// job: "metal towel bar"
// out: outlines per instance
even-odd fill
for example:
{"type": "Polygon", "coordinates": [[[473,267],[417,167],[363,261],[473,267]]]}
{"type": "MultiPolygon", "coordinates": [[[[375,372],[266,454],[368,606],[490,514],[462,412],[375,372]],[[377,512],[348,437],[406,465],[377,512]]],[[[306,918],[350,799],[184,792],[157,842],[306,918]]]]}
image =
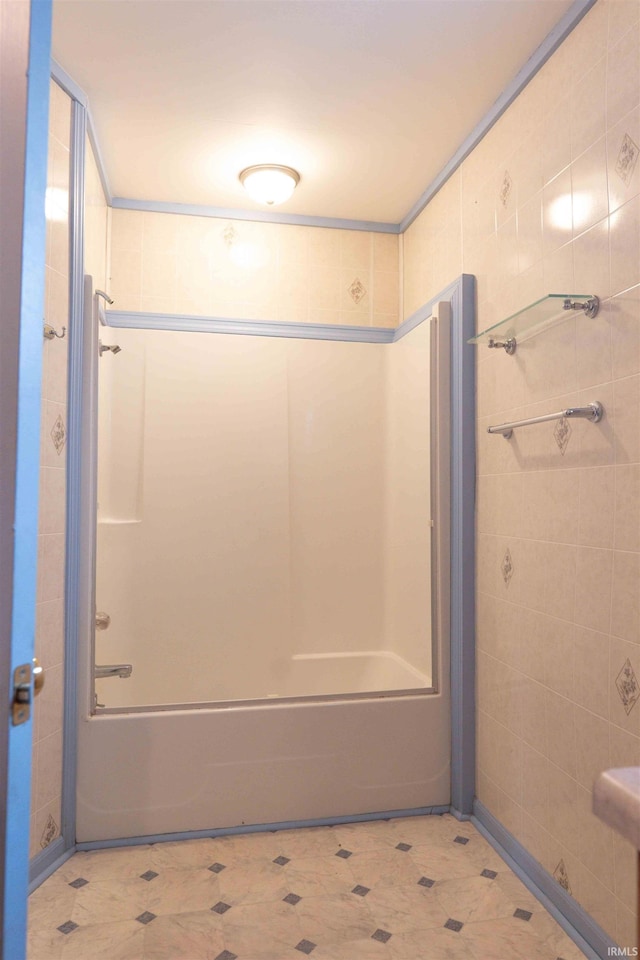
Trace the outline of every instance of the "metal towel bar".
{"type": "Polygon", "coordinates": [[[510,422],[488,427],[487,432],[491,434],[502,434],[506,439],[510,439],[514,428],[566,418],[583,418],[593,422],[598,422],[603,418],[604,408],[600,402],[594,401],[583,407],[572,407],[553,413],[519,421],[510,422]]]}

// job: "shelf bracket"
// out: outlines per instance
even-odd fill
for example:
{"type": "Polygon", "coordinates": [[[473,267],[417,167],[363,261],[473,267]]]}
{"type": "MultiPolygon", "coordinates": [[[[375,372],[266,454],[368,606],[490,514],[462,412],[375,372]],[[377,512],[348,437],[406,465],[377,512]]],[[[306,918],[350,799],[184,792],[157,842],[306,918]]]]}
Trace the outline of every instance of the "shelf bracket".
{"type": "Polygon", "coordinates": [[[516,351],[517,344],[516,339],[512,337],[504,341],[496,340],[494,338],[490,338],[488,342],[488,348],[503,348],[508,355],[513,355],[516,351]]]}
{"type": "Polygon", "coordinates": [[[599,311],[600,305],[600,299],[595,295],[585,302],[573,301],[569,298],[565,299],[563,306],[563,310],[582,310],[588,318],[592,319],[596,317],[599,311]]]}

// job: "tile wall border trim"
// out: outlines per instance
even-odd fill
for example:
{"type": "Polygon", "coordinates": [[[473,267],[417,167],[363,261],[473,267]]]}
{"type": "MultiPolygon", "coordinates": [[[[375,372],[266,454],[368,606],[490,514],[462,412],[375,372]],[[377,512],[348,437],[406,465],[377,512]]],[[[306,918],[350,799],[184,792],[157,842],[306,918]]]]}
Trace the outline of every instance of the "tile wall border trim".
{"type": "MultiPolygon", "coordinates": [[[[88,126],[93,149],[108,205],[113,208],[290,225],[353,230],[401,235],[419,215],[473,150],[590,9],[598,0],[574,0],[571,6],[500,95],[493,105],[401,220],[397,223],[319,217],[188,204],[130,198],[113,197],[110,191],[108,177],[93,122],[91,117],[88,126]]],[[[90,116],[90,107],[87,95],[53,58],[50,73],[70,96],[85,106],[90,116]]]]}
{"type": "MultiPolygon", "coordinates": [[[[269,321],[176,313],[168,314],[151,312],[107,310],[104,315],[107,327],[115,328],[160,330],[182,332],[195,332],[338,341],[347,342],[363,342],[384,344],[397,342],[431,317],[434,304],[453,296],[454,285],[450,285],[446,290],[421,307],[396,328],[389,328],[332,324],[319,324],[281,321],[269,321]]],[[[465,306],[466,311],[474,308],[472,303],[465,306]]]]}
{"type": "Polygon", "coordinates": [[[265,321],[178,314],[165,314],[108,310],[105,314],[107,325],[113,328],[126,328],[272,337],[370,343],[391,343],[395,338],[396,328],[384,328],[323,324],[265,321]]]}
{"type": "Polygon", "coordinates": [[[613,955],[610,951],[618,946],[584,909],[574,900],[515,837],[500,823],[477,798],[473,805],[473,815],[471,821],[550,914],[583,952],[589,960],[602,960],[613,955]]]}
{"type": "Polygon", "coordinates": [[[286,821],[253,825],[247,825],[199,831],[186,831],[168,834],[158,834],[132,838],[115,839],[79,842],[76,849],[82,851],[106,849],[121,846],[134,846],[151,843],[196,839],[201,839],[261,833],[276,831],[376,821],[384,819],[404,818],[429,815],[441,815],[450,812],[450,805],[437,805],[429,807],[422,807],[333,817],[286,821]]]}
{"type": "Polygon", "coordinates": [[[229,220],[251,221],[255,222],[371,232],[376,233],[397,234],[401,233],[400,224],[383,222],[270,212],[258,210],[245,210],[241,208],[229,208],[192,204],[113,197],[110,204],[114,209],[121,209],[195,216],[229,220]]]}
{"type": "Polygon", "coordinates": [[[72,856],[76,849],[75,844],[66,847],[64,837],[58,835],[48,846],[33,857],[30,862],[29,877],[29,895],[67,860],[72,856]]]}

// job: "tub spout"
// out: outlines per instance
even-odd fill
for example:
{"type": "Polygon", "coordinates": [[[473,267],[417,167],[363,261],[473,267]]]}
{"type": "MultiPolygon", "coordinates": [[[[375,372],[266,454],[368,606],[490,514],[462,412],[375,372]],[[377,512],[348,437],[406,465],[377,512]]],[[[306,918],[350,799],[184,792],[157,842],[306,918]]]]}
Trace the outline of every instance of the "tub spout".
{"type": "Polygon", "coordinates": [[[101,679],[113,677],[128,678],[132,675],[132,664],[114,664],[112,665],[95,665],[94,672],[95,679],[101,679]]]}

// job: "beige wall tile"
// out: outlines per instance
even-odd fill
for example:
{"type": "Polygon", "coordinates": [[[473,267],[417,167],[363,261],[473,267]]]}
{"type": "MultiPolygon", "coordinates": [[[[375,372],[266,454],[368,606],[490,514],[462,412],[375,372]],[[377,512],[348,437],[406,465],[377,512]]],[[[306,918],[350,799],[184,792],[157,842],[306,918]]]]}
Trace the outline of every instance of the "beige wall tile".
{"type": "Polygon", "coordinates": [[[615,467],[614,515],[614,546],[619,550],[640,552],[640,464],[620,464],[615,467]]]}
{"type": "Polygon", "coordinates": [[[611,329],[612,345],[613,377],[617,379],[627,377],[640,372],[640,286],[637,286],[612,299],[607,305],[607,319],[611,329]]]}
{"type": "Polygon", "coordinates": [[[615,420],[615,455],[617,463],[636,463],[640,461],[640,376],[635,376],[614,382],[614,395],[613,416],[615,420]]]}
{"type": "Polygon", "coordinates": [[[616,636],[640,644],[640,553],[614,551],[611,626],[612,633],[616,636]]]}
{"type": "Polygon", "coordinates": [[[606,57],[602,56],[575,84],[571,92],[571,151],[573,159],[578,157],[596,141],[606,133],[606,57]]]}
{"type": "Polygon", "coordinates": [[[608,124],[616,123],[638,105],[640,98],[640,34],[637,23],[624,33],[618,41],[612,45],[609,51],[607,73],[607,116],[608,124]]]}
{"type": "Polygon", "coordinates": [[[602,717],[597,716],[589,710],[576,706],[574,718],[576,740],[576,776],[580,785],[590,792],[598,775],[610,767],[610,730],[609,723],[602,717]]]}
{"type": "Polygon", "coordinates": [[[614,515],[615,509],[614,497],[616,485],[616,468],[612,466],[581,469],[579,473],[579,509],[580,513],[579,534],[579,543],[588,546],[612,548],[613,544],[614,515]]]}
{"type": "Polygon", "coordinates": [[[608,675],[610,651],[610,641],[608,635],[599,633],[587,628],[576,625],[574,629],[575,657],[575,701],[583,707],[604,718],[609,717],[609,695],[608,684],[602,681],[608,675]]]}
{"type": "Polygon", "coordinates": [[[610,220],[611,285],[612,296],[636,285],[640,282],[640,196],[636,196],[620,207],[611,215],[610,220]]]}
{"type": "Polygon", "coordinates": [[[636,107],[607,132],[607,160],[609,212],[612,213],[640,192],[640,166],[637,155],[637,150],[640,146],[640,108],[636,107]]]}
{"type": "Polygon", "coordinates": [[[611,607],[612,585],[613,551],[587,547],[579,547],[577,555],[575,604],[575,622],[605,633],[609,632],[611,621],[611,607]]]}

